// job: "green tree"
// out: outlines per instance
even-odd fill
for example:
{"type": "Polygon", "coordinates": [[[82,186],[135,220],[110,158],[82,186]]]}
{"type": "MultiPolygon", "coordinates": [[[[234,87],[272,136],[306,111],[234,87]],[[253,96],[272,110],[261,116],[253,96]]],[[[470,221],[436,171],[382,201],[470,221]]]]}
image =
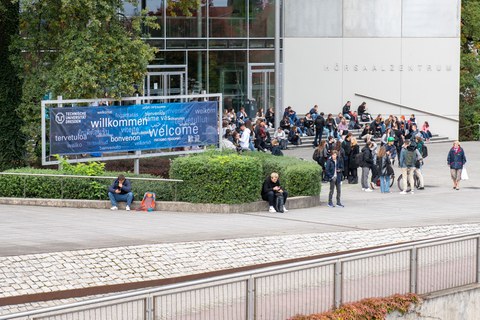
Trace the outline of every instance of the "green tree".
{"type": "Polygon", "coordinates": [[[11,55],[18,55],[18,51],[10,51],[12,38],[18,34],[19,10],[19,3],[13,3],[9,0],[0,0],[0,113],[2,116],[0,118],[0,170],[22,166],[24,165],[25,156],[25,135],[19,134],[22,122],[17,113],[17,109],[21,101],[22,84],[18,76],[18,70],[10,59],[11,55]]]}
{"type": "Polygon", "coordinates": [[[460,76],[460,127],[463,128],[460,132],[460,139],[465,140],[478,139],[480,133],[476,124],[480,123],[480,63],[479,59],[480,39],[480,0],[462,0],[461,53],[460,76]]]}
{"type": "MultiPolygon", "coordinates": [[[[20,15],[20,33],[16,40],[15,47],[22,50],[24,54],[16,59],[16,64],[23,69],[23,93],[20,114],[24,121],[23,132],[38,145],[40,138],[40,101],[48,91],[55,97],[61,95],[64,99],[132,96],[135,90],[134,85],[142,83],[150,60],[154,58],[156,49],[149,46],[143,39],[149,35],[142,34],[143,26],[153,29],[158,28],[152,17],[147,17],[144,12],[133,17],[126,17],[123,13],[123,0],[19,0],[21,8],[20,15]]],[[[130,0],[134,6],[139,6],[137,0],[130,0]]]]}

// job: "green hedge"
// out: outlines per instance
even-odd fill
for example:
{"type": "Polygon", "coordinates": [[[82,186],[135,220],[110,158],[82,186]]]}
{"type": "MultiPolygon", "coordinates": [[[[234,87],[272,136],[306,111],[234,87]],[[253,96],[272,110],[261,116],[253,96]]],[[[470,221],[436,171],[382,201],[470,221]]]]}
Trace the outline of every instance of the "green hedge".
{"type": "MultiPolygon", "coordinates": [[[[0,175],[0,197],[18,197],[37,198],[60,199],[77,199],[108,200],[107,192],[108,186],[113,182],[111,178],[94,178],[96,179],[78,178],[40,177],[5,175],[0,175]]],[[[132,180],[132,191],[134,192],[136,201],[141,199],[146,191],[155,192],[157,196],[157,200],[168,201],[175,200],[175,183],[169,182],[165,182],[138,180],[132,180]]],[[[45,174],[66,174],[65,172],[57,170],[24,168],[5,171],[6,172],[45,174]]],[[[127,177],[143,178],[156,178],[146,174],[140,175],[126,174],[127,177]]],[[[102,175],[112,177],[118,176],[119,172],[107,172],[102,175]]]]}
{"type": "MultiPolygon", "coordinates": [[[[164,182],[140,180],[131,180],[136,201],[140,201],[146,191],[155,192],[159,201],[183,201],[195,203],[235,204],[252,202],[262,199],[260,194],[263,181],[273,172],[278,172],[283,186],[288,190],[290,196],[315,196],[320,194],[321,178],[321,168],[315,162],[299,160],[293,157],[276,157],[269,154],[257,152],[251,152],[240,155],[229,152],[208,151],[200,154],[176,158],[170,166],[170,178],[184,180],[184,182],[164,182]]],[[[107,188],[112,182],[112,178],[91,178],[30,177],[7,175],[0,175],[0,197],[16,197],[62,199],[78,199],[107,200],[107,188]]],[[[8,172],[50,174],[75,174],[71,172],[54,170],[24,168],[6,171],[8,172]]],[[[145,174],[141,175],[126,174],[127,178],[155,178],[145,174]]],[[[102,175],[113,177],[118,176],[119,172],[106,172],[102,175]]]]}
{"type": "Polygon", "coordinates": [[[245,157],[235,154],[207,152],[209,153],[186,157],[178,158],[172,162],[170,170],[170,177],[173,179],[182,179],[184,182],[178,194],[179,200],[196,203],[222,203],[229,204],[251,202],[258,200],[259,181],[262,179],[262,171],[261,162],[257,159],[250,157],[245,157]]]}
{"type": "Polygon", "coordinates": [[[196,203],[223,203],[227,204],[252,202],[261,199],[260,193],[264,179],[274,172],[278,172],[282,183],[288,191],[290,196],[315,196],[320,194],[321,178],[321,167],[313,162],[300,160],[293,157],[276,157],[269,154],[257,152],[251,152],[240,155],[228,152],[208,152],[187,157],[178,158],[172,162],[170,173],[171,178],[185,180],[179,196],[180,201],[184,201],[196,203]]]}

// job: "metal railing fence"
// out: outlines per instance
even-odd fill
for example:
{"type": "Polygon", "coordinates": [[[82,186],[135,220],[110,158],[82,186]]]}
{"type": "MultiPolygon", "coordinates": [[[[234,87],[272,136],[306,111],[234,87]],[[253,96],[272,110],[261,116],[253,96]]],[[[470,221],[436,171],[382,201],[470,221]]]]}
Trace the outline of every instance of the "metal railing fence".
{"type": "MultiPolygon", "coordinates": [[[[45,174],[26,173],[10,172],[0,172],[0,176],[17,176],[22,178],[22,185],[17,185],[15,186],[17,190],[12,192],[18,194],[19,188],[23,190],[21,193],[23,198],[34,196],[27,193],[27,179],[32,177],[41,178],[58,178],[58,183],[56,184],[54,189],[50,190],[50,194],[54,194],[56,190],[60,192],[60,199],[64,199],[64,187],[66,187],[64,181],[66,179],[82,179],[105,180],[110,181],[105,185],[108,185],[118,177],[110,176],[95,176],[73,175],[45,174]]],[[[143,181],[159,183],[173,183],[173,192],[172,190],[173,201],[177,200],[177,183],[183,183],[183,180],[175,179],[152,178],[134,177],[128,177],[129,180],[143,181]]],[[[100,192],[106,197],[106,189],[100,186],[101,188],[100,192]]],[[[155,190],[147,190],[153,192],[155,190]]],[[[137,196],[141,197],[143,194],[137,196]]]]}
{"type": "Polygon", "coordinates": [[[96,320],[105,319],[152,320],[165,319],[198,320],[205,319],[254,320],[286,319],[297,314],[306,314],[326,311],[335,306],[369,297],[387,296],[396,293],[402,294],[410,292],[422,294],[478,283],[480,270],[480,234],[476,233],[426,240],[299,262],[285,264],[248,271],[148,289],[78,302],[67,305],[1,316],[0,320],[13,319],[45,320],[68,319],[87,319],[96,320]]]}

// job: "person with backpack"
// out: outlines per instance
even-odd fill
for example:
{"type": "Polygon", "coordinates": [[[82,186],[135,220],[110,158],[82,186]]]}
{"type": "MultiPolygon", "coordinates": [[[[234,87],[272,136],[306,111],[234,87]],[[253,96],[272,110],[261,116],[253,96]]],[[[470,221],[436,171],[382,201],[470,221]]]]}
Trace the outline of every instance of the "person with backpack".
{"type": "Polygon", "coordinates": [[[414,194],[414,180],[415,164],[417,160],[421,162],[422,158],[419,152],[416,147],[416,144],[406,140],[404,144],[400,153],[400,157],[399,166],[402,170],[402,177],[403,191],[400,192],[400,194],[407,194],[407,178],[411,188],[410,194],[414,194]]]}
{"type": "Polygon", "coordinates": [[[111,202],[111,210],[118,210],[117,202],[126,202],[126,210],[130,212],[130,208],[132,201],[133,203],[134,195],[131,189],[131,184],[129,180],[125,178],[124,174],[120,174],[116,180],[111,185],[108,190],[108,196],[111,202]]]}
{"type": "Polygon", "coordinates": [[[453,182],[453,189],[459,190],[459,181],[460,183],[463,168],[466,162],[465,152],[461,147],[459,141],[454,141],[453,145],[448,154],[447,160],[447,164],[450,168],[451,177],[453,182]]]}
{"type": "MultiPolygon", "coordinates": [[[[322,111],[319,116],[317,116],[314,122],[315,130],[315,136],[313,144],[316,148],[321,140],[322,142],[322,136],[325,129],[325,123],[324,114],[322,111]]],[[[328,137],[328,132],[327,135],[328,137]]]]}
{"type": "Polygon", "coordinates": [[[279,178],[278,173],[272,171],[271,175],[266,178],[263,184],[261,195],[263,200],[269,202],[269,213],[282,212],[288,212],[285,206],[288,196],[288,192],[282,188],[279,178]],[[277,200],[281,200],[282,205],[280,207],[277,203],[277,200]],[[276,199],[280,197],[282,199],[276,199]]]}
{"type": "Polygon", "coordinates": [[[424,159],[428,156],[427,148],[422,138],[423,137],[417,136],[416,138],[417,150],[418,150],[420,154],[422,159],[415,162],[415,170],[414,174],[418,177],[419,181],[419,185],[418,190],[423,190],[424,188],[424,178],[421,169],[424,163],[424,159]]]}
{"type": "Polygon", "coordinates": [[[372,141],[368,141],[366,145],[361,152],[361,156],[357,156],[358,165],[362,168],[362,178],[361,176],[362,191],[370,192],[374,191],[369,187],[368,179],[369,173],[372,168],[374,164],[374,158],[373,160],[374,155],[373,151],[375,147],[374,143],[372,141]]]}
{"type": "Polygon", "coordinates": [[[328,202],[328,207],[333,208],[335,206],[332,201],[334,190],[336,188],[336,206],[341,207],[345,207],[341,202],[341,184],[343,179],[343,175],[344,163],[342,159],[338,158],[337,159],[338,151],[333,149],[332,154],[328,160],[327,159],[325,173],[326,180],[330,182],[330,188],[328,202]]]}

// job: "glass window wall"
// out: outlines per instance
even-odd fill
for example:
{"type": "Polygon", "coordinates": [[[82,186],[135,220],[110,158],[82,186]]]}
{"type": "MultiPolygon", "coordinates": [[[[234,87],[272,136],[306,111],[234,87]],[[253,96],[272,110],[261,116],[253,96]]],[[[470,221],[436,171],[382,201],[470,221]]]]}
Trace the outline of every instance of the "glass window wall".
{"type": "Polygon", "coordinates": [[[275,0],[249,0],[249,37],[275,37],[275,0]]]}
{"type": "Polygon", "coordinates": [[[209,4],[209,36],[212,37],[226,38],[237,37],[247,37],[247,5],[246,0],[211,0],[209,4]]]}

